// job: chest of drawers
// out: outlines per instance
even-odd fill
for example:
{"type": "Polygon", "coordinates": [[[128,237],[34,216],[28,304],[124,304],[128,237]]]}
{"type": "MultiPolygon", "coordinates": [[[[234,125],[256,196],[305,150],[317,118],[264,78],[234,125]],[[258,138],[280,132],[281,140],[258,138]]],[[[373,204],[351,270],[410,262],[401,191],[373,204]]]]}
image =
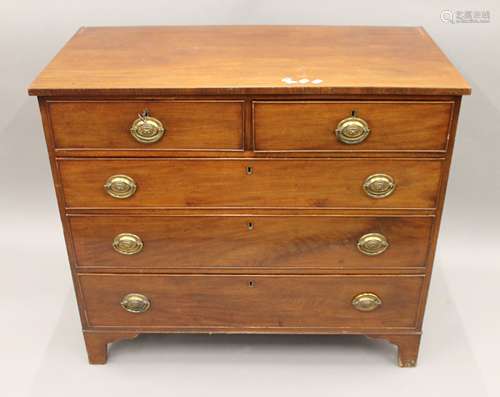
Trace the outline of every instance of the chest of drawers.
{"type": "Polygon", "coordinates": [[[415,366],[461,98],[471,90],[422,28],[344,27],[245,27],[81,28],[30,86],[29,93],[38,97],[88,355],[91,363],[106,363],[107,344],[143,333],[197,332],[202,333],[263,333],[358,334],[385,339],[398,346],[400,366],[415,366]]]}

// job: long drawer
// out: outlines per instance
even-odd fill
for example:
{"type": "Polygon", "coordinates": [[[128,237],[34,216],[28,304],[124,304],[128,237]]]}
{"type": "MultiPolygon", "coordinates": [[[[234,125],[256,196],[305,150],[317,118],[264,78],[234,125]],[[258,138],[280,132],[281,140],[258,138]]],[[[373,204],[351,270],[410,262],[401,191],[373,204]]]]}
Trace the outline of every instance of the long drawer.
{"type": "Polygon", "coordinates": [[[453,102],[372,102],[368,101],[360,102],[303,101],[297,102],[292,101],[274,102],[256,101],[254,105],[254,141],[256,151],[304,151],[308,152],[335,151],[429,151],[442,152],[446,151],[453,110],[453,102]],[[337,134],[346,135],[350,144],[343,142],[337,134]],[[353,112],[358,122],[352,123],[353,112]],[[360,130],[365,122],[366,133],[360,130]]]}
{"type": "Polygon", "coordinates": [[[368,269],[424,267],[428,249],[433,217],[357,217],[333,216],[101,216],[73,216],[69,218],[78,268],[98,268],[107,267],[144,269],[165,268],[333,268],[346,269],[363,268],[368,269]]]}
{"type": "Polygon", "coordinates": [[[97,327],[202,329],[250,327],[255,328],[340,328],[345,329],[412,328],[416,326],[418,304],[424,276],[330,276],[196,275],[105,275],[79,274],[79,279],[85,305],[86,315],[90,326],[97,327]],[[357,306],[353,305],[355,297],[357,306]]]}
{"type": "Polygon", "coordinates": [[[442,160],[368,159],[318,159],[298,160],[284,159],[264,160],[228,159],[220,160],[190,159],[148,160],[142,159],[110,160],[59,159],[58,163],[61,175],[66,207],[169,207],[298,208],[312,207],[325,208],[436,208],[443,164],[442,160]],[[366,191],[367,183],[370,190],[386,191],[387,186],[391,186],[392,194],[373,199],[366,191]],[[115,198],[109,192],[130,193],[128,198],[115,198]],[[376,175],[381,175],[386,182],[378,183],[376,175]],[[127,178],[126,185],[123,179],[123,174],[127,178]]]}
{"type": "Polygon", "coordinates": [[[49,111],[56,148],[75,149],[96,149],[105,150],[122,149],[185,150],[243,150],[243,101],[214,101],[208,100],[190,101],[186,100],[166,101],[131,101],[49,101],[49,111]],[[131,131],[135,121],[140,119],[139,114],[143,114],[148,111],[149,117],[156,119],[149,130],[138,131],[135,138],[131,131]],[[152,129],[159,127],[158,122],[165,132],[158,134],[152,129]]]}

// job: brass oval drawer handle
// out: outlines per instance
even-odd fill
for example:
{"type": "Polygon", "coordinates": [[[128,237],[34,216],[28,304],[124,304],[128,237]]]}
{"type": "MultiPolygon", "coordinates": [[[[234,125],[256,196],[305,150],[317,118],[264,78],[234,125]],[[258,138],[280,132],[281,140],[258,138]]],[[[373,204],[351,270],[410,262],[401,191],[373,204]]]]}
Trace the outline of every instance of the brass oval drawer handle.
{"type": "Polygon", "coordinates": [[[395,191],[396,185],[395,181],[391,176],[384,174],[373,174],[366,178],[363,184],[363,189],[368,196],[374,198],[382,198],[386,197],[390,195],[395,191]]]}
{"type": "Polygon", "coordinates": [[[370,129],[367,122],[361,118],[357,117],[354,111],[352,116],[344,119],[339,122],[335,131],[336,136],[337,140],[345,144],[358,144],[362,142],[367,138],[370,133],[370,129]]]}
{"type": "Polygon", "coordinates": [[[143,242],[140,237],[134,234],[130,233],[122,233],[115,236],[112,245],[114,250],[119,253],[123,255],[133,255],[141,252],[144,246],[143,242]]]}
{"type": "Polygon", "coordinates": [[[150,300],[144,295],[137,293],[129,293],[123,297],[120,303],[123,309],[129,312],[134,313],[143,313],[149,310],[151,306],[150,300]]]}
{"type": "Polygon", "coordinates": [[[357,247],[359,251],[366,255],[371,256],[379,255],[385,251],[389,247],[389,243],[384,235],[377,233],[369,233],[360,237],[357,243],[357,247]]]}
{"type": "Polygon", "coordinates": [[[356,310],[366,312],[372,311],[380,307],[382,303],[382,301],[377,295],[373,293],[365,292],[366,293],[361,293],[355,296],[352,301],[352,305],[356,310]]]}
{"type": "Polygon", "coordinates": [[[130,197],[136,193],[137,186],[134,180],[130,177],[126,175],[114,175],[109,177],[104,186],[107,193],[112,197],[120,199],[124,199],[130,197]]]}
{"type": "Polygon", "coordinates": [[[146,108],[138,117],[133,123],[129,131],[136,141],[146,144],[154,143],[158,141],[164,136],[165,130],[161,121],[151,116],[146,108]]]}

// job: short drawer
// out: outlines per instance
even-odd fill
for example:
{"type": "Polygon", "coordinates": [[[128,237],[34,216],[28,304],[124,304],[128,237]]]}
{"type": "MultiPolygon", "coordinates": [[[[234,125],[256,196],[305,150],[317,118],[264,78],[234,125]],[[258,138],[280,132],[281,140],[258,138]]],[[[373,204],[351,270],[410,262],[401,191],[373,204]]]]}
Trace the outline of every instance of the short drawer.
{"type": "Polygon", "coordinates": [[[249,327],[256,329],[260,327],[281,329],[292,328],[337,328],[348,329],[415,328],[420,295],[424,277],[419,275],[411,276],[283,276],[245,275],[103,275],[81,274],[78,277],[84,299],[86,315],[90,326],[96,327],[205,329],[249,327]]]}
{"type": "Polygon", "coordinates": [[[442,152],[446,151],[453,109],[453,102],[284,102],[260,102],[254,102],[254,142],[256,151],[303,151],[307,152],[366,151],[429,151],[442,152]],[[352,115],[363,121],[353,122],[352,115]]]}
{"type": "Polygon", "coordinates": [[[337,208],[435,208],[443,162],[439,160],[389,160],[373,159],[325,160],[321,159],[303,160],[207,160],[203,159],[121,160],[108,160],[60,159],[58,163],[61,173],[66,207],[173,207],[206,208],[210,207],[255,208],[302,208],[306,207],[337,208]],[[366,187],[393,194],[374,199],[367,192],[366,187]],[[129,198],[112,197],[115,193],[129,198]]]}
{"type": "Polygon", "coordinates": [[[150,216],[69,216],[78,268],[106,268],[113,267],[121,269],[202,268],[284,268],[389,269],[425,266],[433,218],[427,217],[355,217],[333,216],[150,216]]]}
{"type": "Polygon", "coordinates": [[[49,111],[55,147],[62,149],[126,150],[127,149],[182,150],[243,150],[243,101],[182,101],[49,101],[49,111]]]}

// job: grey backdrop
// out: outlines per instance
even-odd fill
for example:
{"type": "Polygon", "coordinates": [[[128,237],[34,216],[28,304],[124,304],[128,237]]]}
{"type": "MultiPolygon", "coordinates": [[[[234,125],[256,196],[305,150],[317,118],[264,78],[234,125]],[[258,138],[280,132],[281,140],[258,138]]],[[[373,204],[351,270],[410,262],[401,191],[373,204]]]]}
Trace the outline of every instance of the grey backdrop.
{"type": "Polygon", "coordinates": [[[498,354],[499,314],[497,292],[500,279],[498,239],[500,188],[499,162],[500,110],[500,4],[495,1],[343,1],[199,0],[164,1],[94,0],[4,1],[0,3],[0,259],[3,273],[0,277],[0,300],[3,312],[0,339],[0,373],[9,375],[0,384],[11,395],[59,395],[75,386],[78,392],[118,390],[125,395],[141,385],[161,394],[164,381],[176,396],[217,391],[217,395],[265,395],[282,392],[292,395],[341,391],[340,395],[368,393],[372,396],[399,387],[426,394],[484,395],[497,389],[498,354]],[[354,338],[320,338],[214,337],[145,337],[135,344],[119,344],[110,365],[98,369],[86,365],[46,151],[36,99],[27,96],[26,88],[35,76],[81,25],[159,25],[163,24],[312,24],[335,25],[421,25],[426,29],[472,86],[472,96],[463,100],[429,306],[425,324],[420,366],[414,370],[394,370],[390,347],[354,338]],[[443,10],[485,10],[490,12],[491,23],[475,24],[443,23],[439,17],[443,10]],[[366,370],[373,374],[373,382],[360,382],[355,374],[366,370]],[[132,365],[139,373],[135,382],[127,375],[132,365]],[[218,378],[224,370],[228,378],[218,378]]]}

